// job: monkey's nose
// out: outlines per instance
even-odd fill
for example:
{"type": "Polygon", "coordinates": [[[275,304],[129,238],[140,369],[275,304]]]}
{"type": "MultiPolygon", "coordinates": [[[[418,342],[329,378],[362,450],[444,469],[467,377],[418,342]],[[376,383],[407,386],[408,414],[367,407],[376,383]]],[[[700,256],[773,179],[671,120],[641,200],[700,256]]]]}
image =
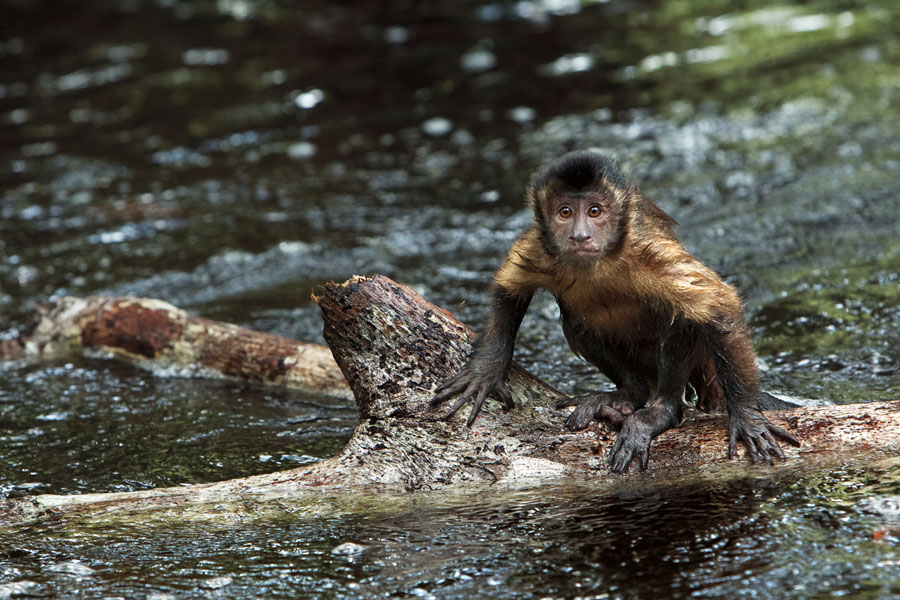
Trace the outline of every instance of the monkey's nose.
{"type": "Polygon", "coordinates": [[[571,240],[578,243],[583,243],[588,242],[592,240],[592,236],[588,234],[584,233],[577,233],[570,236],[571,240]]]}

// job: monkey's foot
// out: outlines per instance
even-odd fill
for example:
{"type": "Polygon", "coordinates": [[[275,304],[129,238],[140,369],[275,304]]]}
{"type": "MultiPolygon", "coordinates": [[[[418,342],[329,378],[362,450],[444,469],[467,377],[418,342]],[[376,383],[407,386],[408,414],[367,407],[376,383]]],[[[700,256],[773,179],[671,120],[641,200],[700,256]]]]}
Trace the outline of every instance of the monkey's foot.
{"type": "Polygon", "coordinates": [[[747,448],[752,463],[756,464],[762,462],[772,464],[774,456],[780,459],[786,458],[777,442],[777,438],[796,447],[800,447],[800,442],[791,434],[770,422],[761,411],[756,410],[748,415],[732,414],[729,419],[729,458],[734,458],[737,454],[737,444],[738,440],[742,441],[747,448]]]}
{"type": "Polygon", "coordinates": [[[586,428],[594,421],[606,421],[612,429],[619,430],[627,416],[631,415],[634,411],[634,406],[632,402],[623,399],[621,393],[615,391],[611,392],[599,392],[586,395],[560,399],[556,403],[556,408],[563,408],[575,405],[575,409],[567,418],[565,425],[569,431],[578,431],[586,428]]]}

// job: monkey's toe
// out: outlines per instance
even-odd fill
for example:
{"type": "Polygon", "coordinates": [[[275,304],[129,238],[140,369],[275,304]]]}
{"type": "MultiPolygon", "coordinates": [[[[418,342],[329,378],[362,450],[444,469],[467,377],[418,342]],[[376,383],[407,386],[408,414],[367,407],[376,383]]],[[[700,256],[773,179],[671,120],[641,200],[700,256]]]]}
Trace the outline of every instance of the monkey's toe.
{"type": "Polygon", "coordinates": [[[554,404],[555,408],[560,409],[576,406],[581,402],[577,397],[572,397],[564,396],[557,399],[554,404]]]}
{"type": "Polygon", "coordinates": [[[622,413],[610,406],[603,406],[600,410],[598,418],[606,421],[610,428],[616,431],[620,430],[624,422],[624,420],[627,415],[622,413]]]}
{"type": "Polygon", "coordinates": [[[570,431],[578,431],[586,428],[594,421],[594,411],[585,409],[584,405],[580,405],[567,417],[565,425],[566,429],[570,431]]]}

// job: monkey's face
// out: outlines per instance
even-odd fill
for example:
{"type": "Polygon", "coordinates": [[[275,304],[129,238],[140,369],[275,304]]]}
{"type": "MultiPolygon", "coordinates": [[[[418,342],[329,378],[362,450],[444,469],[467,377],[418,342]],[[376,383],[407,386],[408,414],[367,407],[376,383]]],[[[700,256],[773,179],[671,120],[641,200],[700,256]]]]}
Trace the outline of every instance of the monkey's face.
{"type": "Polygon", "coordinates": [[[601,258],[615,241],[615,229],[617,220],[612,214],[610,203],[604,195],[596,192],[566,194],[550,199],[546,210],[547,227],[556,250],[561,258],[578,265],[588,265],[601,258]]]}

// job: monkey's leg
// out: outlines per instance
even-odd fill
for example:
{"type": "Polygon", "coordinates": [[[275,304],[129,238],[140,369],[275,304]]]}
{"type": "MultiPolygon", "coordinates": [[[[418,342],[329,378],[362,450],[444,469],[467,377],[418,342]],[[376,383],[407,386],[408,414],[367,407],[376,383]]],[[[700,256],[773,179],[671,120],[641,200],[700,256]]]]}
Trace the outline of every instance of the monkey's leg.
{"type": "MultiPolygon", "coordinates": [[[[634,357],[630,360],[625,360],[626,351],[610,343],[590,340],[585,344],[582,339],[576,338],[578,352],[594,365],[616,385],[616,390],[609,392],[600,392],[563,399],[557,402],[556,408],[575,406],[575,410],[568,416],[565,425],[568,430],[575,431],[586,428],[594,421],[604,420],[615,430],[619,430],[627,417],[645,405],[652,398],[652,380],[655,376],[655,352],[652,353],[653,359],[649,361],[634,357]]],[[[571,340],[573,333],[567,333],[571,340]]]]}
{"type": "Polygon", "coordinates": [[[565,425],[568,430],[575,431],[586,428],[594,421],[606,421],[612,429],[618,431],[621,427],[625,418],[632,414],[646,402],[644,398],[639,399],[633,392],[618,390],[607,392],[597,392],[589,394],[561,399],[556,402],[556,408],[575,406],[575,410],[568,416],[565,425]]]}
{"type": "Polygon", "coordinates": [[[649,462],[649,448],[652,440],[661,433],[678,425],[682,417],[682,397],[692,368],[695,362],[695,345],[689,333],[676,326],[659,346],[659,384],[653,401],[624,419],[621,430],[611,451],[608,461],[609,468],[614,472],[625,472],[635,458],[639,459],[641,468],[646,469],[649,462]]]}

